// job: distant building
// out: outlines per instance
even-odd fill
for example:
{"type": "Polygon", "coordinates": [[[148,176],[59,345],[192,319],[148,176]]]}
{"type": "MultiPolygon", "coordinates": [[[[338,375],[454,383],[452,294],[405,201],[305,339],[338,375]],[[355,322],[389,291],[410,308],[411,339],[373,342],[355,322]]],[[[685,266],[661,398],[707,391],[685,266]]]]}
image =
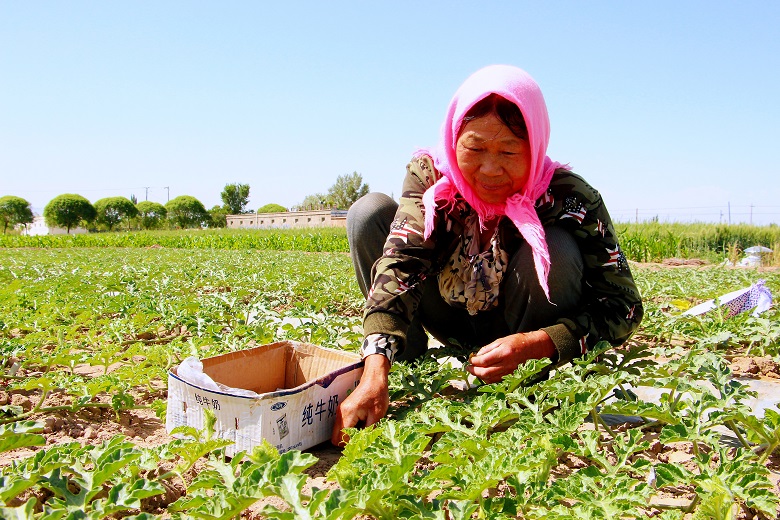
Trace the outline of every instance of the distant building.
{"type": "Polygon", "coordinates": [[[317,227],[346,227],[346,210],[325,209],[327,210],[296,211],[269,213],[252,213],[226,216],[226,227],[234,229],[287,229],[317,227]]]}
{"type": "MultiPolygon", "coordinates": [[[[49,227],[45,224],[45,220],[43,216],[33,216],[33,222],[25,227],[23,227],[22,234],[27,236],[50,235],[57,235],[68,234],[68,230],[65,228],[53,227],[49,227]]],[[[86,229],[78,227],[70,229],[70,234],[84,234],[88,232],[86,229]]]]}

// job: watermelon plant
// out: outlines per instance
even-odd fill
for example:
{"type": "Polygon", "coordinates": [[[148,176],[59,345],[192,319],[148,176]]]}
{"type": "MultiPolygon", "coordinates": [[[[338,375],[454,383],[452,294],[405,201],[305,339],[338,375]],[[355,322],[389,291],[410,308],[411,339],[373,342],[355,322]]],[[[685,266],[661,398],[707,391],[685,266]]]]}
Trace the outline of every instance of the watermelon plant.
{"type": "Polygon", "coordinates": [[[732,377],[729,359],[756,354],[780,362],[780,331],[775,307],[758,317],[745,313],[729,318],[718,312],[688,318],[681,313],[693,305],[763,279],[774,294],[780,292],[780,274],[719,267],[667,269],[632,266],[648,307],[645,322],[629,344],[617,350],[604,345],[587,359],[555,370],[546,378],[538,378],[546,363],[530,362],[499,383],[484,386],[469,378],[444,348],[415,364],[396,364],[391,373],[391,408],[387,418],[371,428],[350,431],[350,442],[324,478],[314,478],[315,454],[292,451],[280,454],[267,444],[229,458],[209,422],[203,431],[185,428],[151,446],[130,433],[89,438],[78,425],[108,423],[125,432],[139,412],[164,414],[166,370],[190,355],[205,357],[284,339],[307,341],[335,348],[357,349],[361,339],[362,299],[354,282],[349,257],[342,252],[275,251],[240,247],[216,248],[210,234],[181,233],[183,247],[61,247],[0,249],[0,448],[0,517],[7,518],[442,518],[775,518],[778,513],[777,467],[780,445],[780,411],[771,407],[760,417],[747,404],[754,397],[745,381],[732,377]],[[639,388],[653,390],[658,399],[644,400],[636,395],[639,388]]]}

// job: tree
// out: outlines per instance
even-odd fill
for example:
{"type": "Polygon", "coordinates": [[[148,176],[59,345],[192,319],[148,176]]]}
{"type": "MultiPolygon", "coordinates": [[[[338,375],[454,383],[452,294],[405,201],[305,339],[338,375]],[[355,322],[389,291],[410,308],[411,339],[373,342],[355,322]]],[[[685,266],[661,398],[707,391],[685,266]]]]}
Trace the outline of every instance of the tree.
{"type": "Polygon", "coordinates": [[[85,198],[77,194],[63,194],[52,199],[47,205],[44,210],[44,216],[47,226],[52,227],[66,227],[68,234],[71,228],[76,226],[82,222],[90,223],[94,221],[96,217],[96,211],[93,205],[85,198]]]}
{"type": "Polygon", "coordinates": [[[362,176],[355,171],[351,174],[340,175],[337,179],[334,185],[329,188],[328,195],[337,209],[347,210],[355,202],[361,197],[365,195],[369,192],[369,186],[363,182],[362,176]]]}
{"type": "Polygon", "coordinates": [[[287,208],[278,204],[270,203],[265,205],[260,208],[258,208],[257,213],[268,213],[287,212],[287,208]]]}
{"type": "Polygon", "coordinates": [[[133,194],[131,194],[130,201],[135,205],[139,204],[138,203],[137,197],[133,194]]]}
{"type": "Polygon", "coordinates": [[[248,184],[241,184],[236,183],[232,184],[227,184],[221,194],[221,198],[227,210],[232,214],[238,214],[245,213],[248,202],[250,187],[248,184]]]}
{"type": "Polygon", "coordinates": [[[96,223],[106,225],[109,231],[116,225],[124,221],[128,221],[138,215],[138,210],[131,200],[121,196],[99,199],[94,205],[96,212],[96,223]]]}
{"type": "Polygon", "coordinates": [[[209,221],[209,214],[202,203],[194,197],[190,196],[182,195],[168,201],[165,206],[167,211],[169,220],[181,228],[194,227],[199,227],[209,221]]]}
{"type": "Polygon", "coordinates": [[[306,210],[311,209],[315,210],[329,207],[334,205],[332,201],[329,196],[321,193],[317,193],[315,194],[306,196],[303,201],[298,207],[299,210],[306,210]]]}
{"type": "Polygon", "coordinates": [[[142,201],[136,205],[142,228],[147,230],[158,228],[167,217],[167,209],[161,204],[156,202],[146,201],[142,201]]]}
{"type": "Polygon", "coordinates": [[[227,226],[226,217],[229,210],[225,206],[215,205],[208,211],[210,218],[209,223],[209,227],[218,228],[223,228],[227,226]]]}
{"type": "Polygon", "coordinates": [[[3,234],[5,234],[8,227],[13,227],[18,224],[27,224],[33,222],[33,215],[30,202],[22,198],[14,196],[5,196],[0,198],[0,219],[3,223],[3,234]]]}
{"type": "Polygon", "coordinates": [[[166,218],[168,213],[165,207],[160,203],[149,201],[143,201],[136,204],[136,206],[141,226],[144,229],[155,229],[161,227],[166,218]]]}

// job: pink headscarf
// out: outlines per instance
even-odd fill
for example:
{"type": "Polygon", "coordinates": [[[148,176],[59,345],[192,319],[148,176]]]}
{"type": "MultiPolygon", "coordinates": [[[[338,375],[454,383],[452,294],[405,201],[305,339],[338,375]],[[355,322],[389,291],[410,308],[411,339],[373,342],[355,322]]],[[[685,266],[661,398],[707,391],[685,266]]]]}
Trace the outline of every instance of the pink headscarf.
{"type": "Polygon", "coordinates": [[[424,237],[428,239],[434,228],[434,220],[436,207],[447,207],[454,202],[455,196],[459,193],[479,215],[480,225],[493,217],[504,215],[510,218],[532,249],[536,272],[540,285],[549,299],[548,277],[550,262],[544,231],[534,208],[535,201],[546,191],[555,170],[561,166],[546,156],[550,133],[549,122],[545,101],[538,85],[524,70],[506,65],[492,65],[479,70],[470,76],[458,89],[449,106],[441,131],[440,142],[434,150],[420,150],[432,156],[436,169],[444,176],[424,193],[425,225],[424,237]],[[514,103],[519,107],[527,126],[531,157],[529,178],[523,189],[510,197],[502,204],[492,204],[482,201],[467,183],[458,167],[456,157],[456,143],[464,116],[474,105],[491,94],[496,94],[514,103]]]}

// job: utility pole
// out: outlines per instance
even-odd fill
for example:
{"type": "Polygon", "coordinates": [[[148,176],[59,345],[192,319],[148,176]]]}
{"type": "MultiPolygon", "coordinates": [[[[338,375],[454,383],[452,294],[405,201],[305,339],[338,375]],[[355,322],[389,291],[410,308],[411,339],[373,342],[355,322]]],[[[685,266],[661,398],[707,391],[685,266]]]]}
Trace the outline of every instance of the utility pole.
{"type": "Polygon", "coordinates": [[[149,187],[144,187],[145,191],[145,200],[148,201],[148,190],[151,188],[149,187]]]}
{"type": "Polygon", "coordinates": [[[635,213],[635,223],[638,224],[638,208],[636,208],[635,213]]]}
{"type": "Polygon", "coordinates": [[[731,219],[730,204],[730,200],[728,203],[728,224],[731,225],[731,219]]]}
{"type": "Polygon", "coordinates": [[[166,189],[167,193],[167,201],[171,200],[170,199],[169,192],[169,186],[167,186],[163,188],[166,189]]]}
{"type": "Polygon", "coordinates": [[[754,205],[752,203],[750,206],[750,225],[752,225],[752,219],[753,209],[754,205]]]}

